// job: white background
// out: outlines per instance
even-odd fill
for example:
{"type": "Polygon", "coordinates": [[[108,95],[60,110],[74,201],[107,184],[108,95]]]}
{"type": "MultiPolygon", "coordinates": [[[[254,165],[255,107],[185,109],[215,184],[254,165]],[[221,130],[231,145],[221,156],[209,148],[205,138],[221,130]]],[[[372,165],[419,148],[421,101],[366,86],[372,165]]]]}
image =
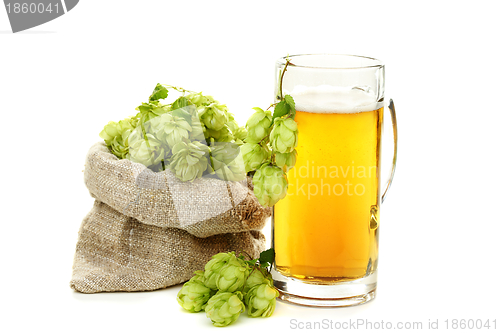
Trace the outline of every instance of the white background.
{"type": "MultiPolygon", "coordinates": [[[[500,69],[498,2],[422,1],[251,1],[82,1],[69,13],[49,23],[12,35],[5,10],[0,8],[0,42],[1,188],[1,294],[0,331],[7,332],[169,332],[176,330],[213,329],[205,315],[184,313],[175,301],[178,286],[155,292],[82,295],[68,288],[79,225],[93,203],[83,183],[84,157],[106,122],[135,114],[134,107],[147,98],[157,81],[215,95],[244,124],[254,106],[267,107],[273,100],[274,62],[281,55],[305,53],[342,53],[364,55],[381,59],[386,65],[386,96],[394,98],[398,114],[400,146],[396,178],[382,210],[378,296],[373,302],[357,307],[338,309],[315,309],[279,303],[270,319],[250,319],[243,315],[227,331],[290,330],[293,318],[299,322],[330,320],[337,322],[362,319],[377,323],[422,321],[425,329],[429,320],[439,320],[439,328],[445,329],[445,319],[496,319],[497,330],[500,326],[498,292],[500,213],[499,177],[500,69]]],[[[385,161],[390,160],[389,151],[385,150],[385,161]]]]}

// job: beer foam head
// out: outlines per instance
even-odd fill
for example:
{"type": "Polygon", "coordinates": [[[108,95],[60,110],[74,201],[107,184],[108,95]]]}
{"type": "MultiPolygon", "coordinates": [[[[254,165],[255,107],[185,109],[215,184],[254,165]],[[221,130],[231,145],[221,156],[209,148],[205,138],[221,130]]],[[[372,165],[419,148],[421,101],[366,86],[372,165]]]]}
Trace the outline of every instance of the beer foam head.
{"type": "Polygon", "coordinates": [[[296,110],[301,111],[315,113],[355,113],[376,110],[382,106],[380,102],[377,102],[377,97],[373,91],[367,87],[339,87],[324,85],[313,87],[299,86],[294,87],[293,92],[285,92],[294,98],[296,110]]]}

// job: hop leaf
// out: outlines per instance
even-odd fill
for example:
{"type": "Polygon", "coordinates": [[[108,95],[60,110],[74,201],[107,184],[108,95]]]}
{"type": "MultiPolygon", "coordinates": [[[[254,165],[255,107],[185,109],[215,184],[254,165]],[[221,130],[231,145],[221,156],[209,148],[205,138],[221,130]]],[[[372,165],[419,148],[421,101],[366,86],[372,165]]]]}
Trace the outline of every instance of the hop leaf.
{"type": "Polygon", "coordinates": [[[246,124],[246,128],[248,132],[247,137],[244,141],[251,143],[258,143],[269,134],[270,128],[272,122],[272,118],[271,111],[265,111],[260,108],[254,108],[255,112],[248,120],[246,124]]]}
{"type": "Polygon", "coordinates": [[[223,292],[219,291],[219,292],[210,298],[205,308],[205,311],[208,318],[211,319],[214,326],[221,327],[227,326],[237,320],[240,314],[245,311],[245,306],[243,302],[243,296],[241,292],[237,291],[233,293],[229,292],[223,292]]]}
{"type": "Polygon", "coordinates": [[[282,169],[276,166],[265,163],[257,170],[253,177],[254,193],[261,205],[269,207],[273,206],[277,202],[285,197],[288,185],[286,177],[282,169]]]}
{"type": "Polygon", "coordinates": [[[276,152],[283,153],[288,153],[292,152],[297,145],[298,139],[298,135],[297,124],[294,120],[289,118],[285,119],[281,118],[276,118],[274,125],[269,137],[271,146],[276,152]]]}
{"type": "Polygon", "coordinates": [[[269,152],[263,147],[259,144],[255,143],[245,143],[241,148],[241,150],[245,166],[245,171],[248,172],[255,170],[262,164],[268,160],[269,156],[269,152]]]}
{"type": "Polygon", "coordinates": [[[149,98],[149,101],[156,101],[160,99],[164,99],[168,97],[168,91],[165,87],[158,83],[155,88],[153,92],[149,98]]]}
{"type": "Polygon", "coordinates": [[[248,315],[251,317],[270,317],[273,313],[275,309],[276,303],[276,299],[279,295],[279,293],[272,285],[268,280],[266,282],[255,286],[250,289],[244,298],[246,304],[248,308],[248,315]]]}

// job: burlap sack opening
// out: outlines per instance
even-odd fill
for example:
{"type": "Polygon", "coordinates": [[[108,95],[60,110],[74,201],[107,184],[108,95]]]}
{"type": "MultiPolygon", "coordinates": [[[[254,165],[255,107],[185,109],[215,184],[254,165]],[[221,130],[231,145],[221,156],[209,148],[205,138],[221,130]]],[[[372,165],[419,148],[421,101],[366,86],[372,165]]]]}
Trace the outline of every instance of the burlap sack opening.
{"type": "Polygon", "coordinates": [[[96,199],[93,208],[84,219],[79,232],[70,286],[77,291],[87,293],[110,291],[143,291],[160,289],[189,280],[195,270],[203,269],[205,263],[216,253],[230,251],[245,251],[255,257],[265,248],[265,238],[261,231],[271,213],[271,209],[262,207],[258,202],[246,181],[240,182],[227,182],[216,179],[199,179],[192,182],[181,182],[169,171],[154,173],[142,165],[115,157],[102,142],[91,147],[86,160],[84,176],[85,183],[92,197],[96,199]]]}

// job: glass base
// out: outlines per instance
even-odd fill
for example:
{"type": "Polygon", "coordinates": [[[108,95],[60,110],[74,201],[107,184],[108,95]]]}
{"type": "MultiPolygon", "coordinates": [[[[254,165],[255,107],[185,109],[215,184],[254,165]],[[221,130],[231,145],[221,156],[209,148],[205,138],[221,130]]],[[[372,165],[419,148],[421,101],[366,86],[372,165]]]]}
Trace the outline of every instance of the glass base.
{"type": "Polygon", "coordinates": [[[344,282],[336,282],[327,284],[321,283],[309,282],[283,275],[277,271],[273,267],[271,271],[275,286],[278,290],[280,294],[279,299],[296,304],[315,307],[342,307],[358,305],[365,303],[375,298],[376,290],[377,273],[376,271],[370,275],[356,280],[344,282]]]}

